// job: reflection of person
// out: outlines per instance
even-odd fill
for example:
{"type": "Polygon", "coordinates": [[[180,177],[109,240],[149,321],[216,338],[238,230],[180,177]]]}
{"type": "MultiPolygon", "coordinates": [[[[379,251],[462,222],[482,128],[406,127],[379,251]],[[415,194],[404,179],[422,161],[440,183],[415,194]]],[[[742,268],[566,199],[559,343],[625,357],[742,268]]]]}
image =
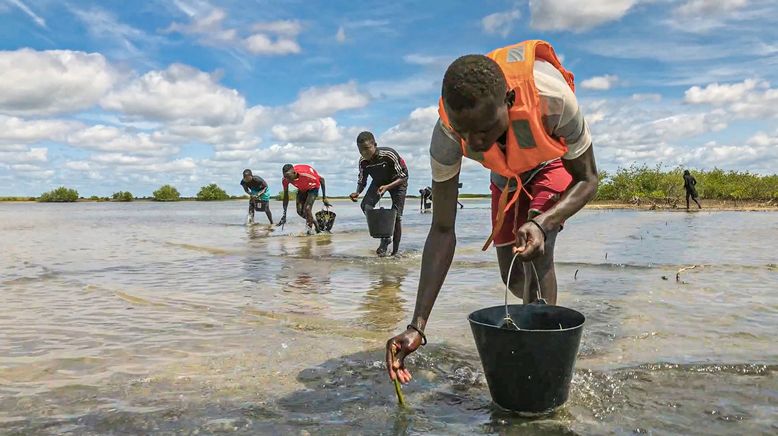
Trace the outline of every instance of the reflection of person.
{"type": "Polygon", "coordinates": [[[393,241],[392,255],[397,254],[402,234],[402,217],[407,189],[408,171],[405,162],[394,149],[387,147],[378,147],[372,133],[366,131],[360,133],[357,138],[357,144],[361,157],[359,163],[359,173],[356,191],[349,195],[352,201],[356,201],[366,185],[368,176],[373,179],[360,205],[364,213],[373,209],[385,192],[389,192],[392,202],[392,206],[397,212],[394,228],[393,238],[382,238],[376,253],[380,256],[385,256],[389,245],[393,241]]]}
{"type": "Polygon", "coordinates": [[[240,183],[246,193],[250,195],[249,206],[249,215],[248,219],[249,223],[254,223],[255,210],[265,212],[270,224],[273,224],[273,220],[269,202],[270,200],[267,183],[260,177],[252,174],[250,169],[243,170],[243,177],[240,183]]]}
{"type": "Polygon", "coordinates": [[[595,195],[598,180],[591,138],[574,93],[573,76],[563,68],[550,45],[541,41],[527,41],[496,50],[486,56],[468,55],[454,61],[444,74],[439,112],[440,119],[434,129],[430,146],[434,201],[432,224],[425,244],[414,315],[406,330],[386,343],[386,360],[390,378],[406,383],[411,377],[403,359],[427,341],[423,331],[453,258],[456,238],[454,228],[457,208],[458,180],[463,156],[476,160],[491,170],[492,212],[492,234],[484,248],[494,242],[503,282],[515,255],[520,261],[533,263],[541,283],[529,278],[528,292],[522,295],[525,278],[522,268],[514,268],[509,282],[512,293],[523,296],[524,304],[533,301],[539,285],[545,299],[551,304],[556,304],[556,280],[553,261],[555,238],[564,221],[580,210],[595,195]]]}
{"type": "Polygon", "coordinates": [[[696,188],[697,180],[691,175],[689,170],[685,170],[683,175],[684,181],[684,186],[686,193],[686,209],[688,210],[690,206],[689,202],[690,198],[697,204],[699,209],[701,209],[701,205],[698,199],[698,194],[696,188]]]}
{"type": "Polygon", "coordinates": [[[289,199],[288,197],[289,183],[297,188],[296,199],[296,210],[298,215],[306,220],[307,225],[309,229],[314,228],[318,234],[320,231],[312,213],[313,204],[317,198],[320,186],[322,191],[322,200],[325,206],[331,206],[326,197],[326,192],[325,179],[317,173],[315,169],[308,165],[297,165],[285,164],[282,169],[284,177],[282,181],[283,189],[283,215],[278,225],[282,225],[286,223],[286,218],[289,199]]]}
{"type": "Polygon", "coordinates": [[[403,307],[405,300],[402,296],[402,283],[408,272],[408,268],[391,265],[377,265],[382,268],[380,278],[371,283],[370,287],[364,295],[361,308],[364,313],[363,318],[365,324],[372,328],[383,330],[393,329],[402,320],[404,312],[403,307]]]}

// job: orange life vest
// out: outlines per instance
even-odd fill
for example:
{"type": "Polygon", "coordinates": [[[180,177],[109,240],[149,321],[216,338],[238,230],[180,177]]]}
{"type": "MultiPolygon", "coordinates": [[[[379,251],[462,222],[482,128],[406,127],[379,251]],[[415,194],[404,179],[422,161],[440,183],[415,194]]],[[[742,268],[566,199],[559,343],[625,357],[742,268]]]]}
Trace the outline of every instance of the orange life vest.
{"type": "MultiPolygon", "coordinates": [[[[508,182],[503,190],[499,203],[497,217],[492,233],[482,249],[487,250],[496,233],[502,226],[506,212],[518,199],[522,191],[521,174],[534,168],[542,163],[563,156],[567,149],[564,139],[551,137],[544,128],[539,94],[534,79],[534,61],[538,59],[548,62],[560,72],[574,92],[574,76],[562,66],[551,45],[547,42],[539,40],[530,40],[495,50],[486,55],[499,65],[505,77],[509,90],[515,90],[515,102],[509,109],[509,124],[504,152],[497,142],[484,152],[473,151],[464,140],[460,139],[463,155],[479,162],[484,166],[507,178],[508,182]],[[511,180],[517,180],[517,190],[508,202],[509,185],[511,180]]],[[[456,131],[451,127],[441,98],[439,102],[439,114],[441,121],[449,130],[456,131]]]]}

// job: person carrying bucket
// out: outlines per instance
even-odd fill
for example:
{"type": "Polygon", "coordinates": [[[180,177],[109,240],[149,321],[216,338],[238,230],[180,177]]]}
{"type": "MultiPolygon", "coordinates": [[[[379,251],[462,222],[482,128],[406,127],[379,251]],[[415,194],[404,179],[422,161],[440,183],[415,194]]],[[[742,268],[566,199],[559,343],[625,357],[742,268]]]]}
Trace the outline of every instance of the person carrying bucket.
{"type": "Polygon", "coordinates": [[[539,294],[550,304],[556,304],[557,290],[553,261],[556,236],[565,221],[581,209],[597,192],[598,178],[590,133],[574,93],[573,74],[562,67],[550,43],[532,40],[498,49],[486,55],[466,55],[455,60],[445,72],[439,104],[439,119],[433,130],[430,149],[434,196],[432,224],[425,244],[414,315],[405,331],[387,340],[386,351],[387,370],[391,379],[406,383],[412,378],[403,359],[427,341],[424,332],[429,316],[453,258],[456,240],[455,229],[459,175],[463,156],[476,160],[491,171],[492,215],[492,231],[483,248],[495,245],[503,283],[508,279],[508,271],[515,258],[534,265],[538,279],[531,278],[520,268],[513,268],[509,282],[509,290],[528,304],[539,294]],[[524,294],[524,279],[531,281],[524,294]]]}
{"type": "Polygon", "coordinates": [[[250,195],[248,219],[249,224],[254,224],[255,211],[264,211],[271,225],[274,224],[269,203],[270,199],[268,190],[268,186],[264,179],[256,175],[253,175],[251,169],[245,169],[240,183],[246,193],[250,195]]]}
{"type": "Polygon", "coordinates": [[[374,208],[384,193],[389,192],[392,200],[392,208],[396,210],[396,216],[392,238],[383,237],[376,251],[377,256],[385,256],[390,242],[393,246],[391,256],[397,255],[402,234],[402,216],[407,192],[408,170],[405,162],[394,149],[387,147],[378,147],[373,134],[367,131],[362,131],[357,138],[357,146],[361,157],[359,163],[359,173],[356,191],[350,194],[351,201],[356,202],[359,196],[366,186],[368,175],[373,179],[361,203],[361,208],[364,213],[374,208]]]}
{"type": "Polygon", "coordinates": [[[317,198],[320,187],[322,192],[322,201],[326,207],[332,207],[326,198],[326,192],[325,179],[312,167],[308,165],[297,165],[287,164],[282,167],[283,178],[282,182],[283,190],[283,215],[277,226],[285,225],[289,198],[288,192],[290,183],[298,189],[296,195],[296,210],[298,215],[306,220],[309,234],[314,228],[317,234],[320,230],[312,212],[313,204],[317,198]]]}

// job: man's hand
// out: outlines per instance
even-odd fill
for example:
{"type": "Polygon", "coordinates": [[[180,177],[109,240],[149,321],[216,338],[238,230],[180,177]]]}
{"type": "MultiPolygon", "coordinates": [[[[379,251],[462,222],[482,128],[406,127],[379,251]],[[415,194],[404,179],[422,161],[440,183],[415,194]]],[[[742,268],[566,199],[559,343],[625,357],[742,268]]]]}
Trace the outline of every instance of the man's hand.
{"type": "Polygon", "coordinates": [[[386,363],[389,376],[391,380],[397,379],[404,384],[409,382],[412,378],[410,372],[404,367],[404,359],[410,354],[417,350],[422,342],[421,335],[413,329],[409,329],[404,332],[392,338],[387,342],[386,349],[386,363]]]}
{"type": "Polygon", "coordinates": [[[279,221],[276,226],[279,227],[285,224],[286,222],[286,214],[284,214],[279,221]]]}
{"type": "Polygon", "coordinates": [[[324,206],[329,207],[331,207],[331,205],[327,199],[325,198],[322,199],[324,206]]]}
{"type": "Polygon", "coordinates": [[[359,198],[359,194],[358,192],[354,192],[349,195],[350,199],[354,202],[357,202],[358,196],[359,198]]]}
{"type": "Polygon", "coordinates": [[[389,189],[388,185],[383,185],[379,187],[378,190],[379,195],[382,195],[389,190],[389,189]]]}
{"type": "Polygon", "coordinates": [[[522,261],[530,261],[544,254],[545,242],[545,237],[539,226],[533,222],[529,221],[519,228],[517,232],[515,245],[513,249],[513,253],[518,254],[518,258],[522,261]]]}

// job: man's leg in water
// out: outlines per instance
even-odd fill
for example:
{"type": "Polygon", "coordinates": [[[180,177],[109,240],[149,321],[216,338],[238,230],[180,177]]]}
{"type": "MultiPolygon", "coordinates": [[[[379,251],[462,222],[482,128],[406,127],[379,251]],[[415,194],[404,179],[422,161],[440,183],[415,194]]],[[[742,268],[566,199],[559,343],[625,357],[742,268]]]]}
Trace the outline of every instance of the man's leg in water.
{"type": "Polygon", "coordinates": [[[268,201],[264,201],[264,208],[265,212],[270,224],[274,224],[273,218],[272,215],[270,208],[270,202],[268,201]]]}
{"type": "Polygon", "coordinates": [[[317,233],[321,232],[312,212],[313,205],[318,195],[318,191],[312,190],[306,193],[306,197],[304,205],[304,211],[306,220],[309,227],[313,227],[317,233]]]}
{"type": "MultiPolygon", "coordinates": [[[[512,207],[506,212],[502,228],[497,233],[494,238],[502,279],[505,284],[514,254],[512,250],[515,243],[515,228],[526,223],[529,218],[536,216],[548,210],[556,204],[572,179],[560,161],[555,161],[542,168],[524,185],[532,196],[532,200],[524,193],[520,196],[517,207],[512,207]]],[[[554,250],[556,237],[559,229],[547,231],[543,255],[533,260],[543,298],[550,304],[557,304],[557,286],[554,265],[554,250]]],[[[526,304],[537,300],[538,281],[528,262],[526,270],[523,265],[514,265],[509,289],[526,304]],[[524,292],[525,276],[529,282],[528,291],[524,292]]],[[[496,210],[501,192],[500,188],[492,184],[492,223],[496,220],[496,210]]]]}
{"type": "Polygon", "coordinates": [[[686,209],[689,210],[690,206],[690,202],[689,202],[691,195],[687,190],[686,195],[686,209]]]}
{"type": "Polygon", "coordinates": [[[403,186],[400,186],[389,192],[392,199],[392,207],[397,210],[397,216],[395,222],[393,237],[393,247],[391,255],[393,256],[397,254],[402,236],[402,218],[407,190],[407,185],[403,186]]]}
{"type": "Polygon", "coordinates": [[[252,195],[249,201],[249,205],[248,218],[251,223],[254,223],[255,209],[256,204],[255,199],[252,195]]]}

